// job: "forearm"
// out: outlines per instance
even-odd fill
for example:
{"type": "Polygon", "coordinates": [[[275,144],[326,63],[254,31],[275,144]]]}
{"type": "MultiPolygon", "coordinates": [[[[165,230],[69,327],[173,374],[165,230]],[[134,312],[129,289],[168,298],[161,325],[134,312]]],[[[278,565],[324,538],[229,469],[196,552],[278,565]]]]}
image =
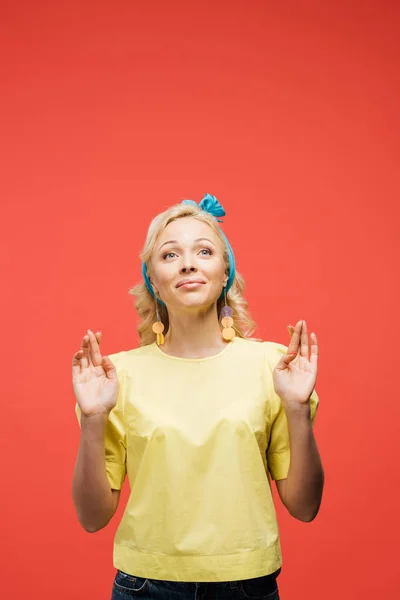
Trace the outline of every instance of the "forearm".
{"type": "Polygon", "coordinates": [[[290,449],[290,465],[285,490],[285,504],[291,515],[300,520],[308,522],[314,519],[318,512],[321,503],[324,483],[324,474],[321,460],[313,431],[309,405],[296,411],[287,413],[290,449]]]}
{"type": "Polygon", "coordinates": [[[81,416],[81,432],[80,443],[72,483],[72,496],[79,522],[86,531],[91,532],[97,531],[106,525],[113,515],[113,504],[111,488],[107,477],[105,463],[105,428],[107,420],[107,415],[88,417],[81,416]]]}

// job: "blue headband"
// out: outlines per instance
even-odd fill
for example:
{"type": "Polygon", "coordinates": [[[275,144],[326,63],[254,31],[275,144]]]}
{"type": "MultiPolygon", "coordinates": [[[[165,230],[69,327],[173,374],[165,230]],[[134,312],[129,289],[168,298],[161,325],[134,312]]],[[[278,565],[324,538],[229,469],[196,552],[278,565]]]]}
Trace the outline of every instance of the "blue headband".
{"type": "MultiPolygon", "coordinates": [[[[194,200],[183,200],[181,204],[191,204],[195,206],[199,206],[202,210],[211,214],[219,222],[223,222],[216,217],[225,216],[225,210],[215,197],[207,193],[198,205],[194,200]]],[[[235,261],[233,252],[228,240],[222,230],[220,228],[220,231],[226,243],[228,253],[229,265],[229,274],[226,286],[226,292],[228,292],[234,281],[236,267],[235,266],[235,261]]],[[[142,262],[142,273],[147,288],[153,297],[161,304],[165,306],[165,303],[155,295],[147,274],[147,270],[145,262],[142,262]]],[[[219,298],[222,299],[224,295],[224,289],[223,289],[219,298]]]]}

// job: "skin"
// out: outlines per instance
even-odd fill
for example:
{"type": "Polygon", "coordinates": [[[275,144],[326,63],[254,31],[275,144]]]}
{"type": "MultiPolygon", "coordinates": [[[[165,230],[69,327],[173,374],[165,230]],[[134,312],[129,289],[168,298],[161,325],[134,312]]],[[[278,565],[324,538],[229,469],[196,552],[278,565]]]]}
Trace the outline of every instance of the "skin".
{"type": "Polygon", "coordinates": [[[149,278],[155,293],[167,306],[170,325],[161,351],[171,355],[190,358],[200,358],[218,353],[226,344],[222,337],[217,311],[217,301],[228,278],[223,258],[223,250],[222,243],[209,225],[193,218],[175,220],[168,224],[158,238],[149,266],[149,278]],[[176,288],[176,283],[185,278],[200,278],[206,282],[191,289],[183,287],[176,288]],[[163,244],[176,239],[177,243],[163,244]],[[197,242],[197,238],[208,238],[197,242]]]}
{"type": "MultiPolygon", "coordinates": [[[[90,385],[89,381],[103,380],[107,385],[104,387],[109,387],[112,382],[109,375],[113,369],[112,362],[106,357],[102,356],[99,347],[103,334],[98,330],[95,334],[89,329],[87,334],[82,337],[80,350],[75,353],[72,362],[73,378],[84,385],[85,380],[90,385]]],[[[116,512],[119,502],[120,490],[111,489],[111,496],[109,501],[106,486],[101,492],[102,496],[100,502],[98,496],[98,481],[96,481],[96,487],[94,503],[97,511],[90,510],[89,512],[99,512],[99,506],[102,506],[103,513],[107,515],[105,519],[101,518],[101,523],[95,527],[82,523],[86,531],[92,533],[104,527],[116,512]]],[[[82,434],[92,448],[99,436],[104,436],[105,421],[108,417],[108,413],[100,399],[99,395],[98,410],[97,414],[87,417],[81,416],[82,434]]],[[[83,508],[79,496],[79,484],[78,486],[78,498],[74,497],[83,513],[88,508],[83,508]]],[[[86,496],[86,505],[89,500],[86,496]]],[[[90,473],[95,478],[96,474],[90,473]]]]}
{"type": "Polygon", "coordinates": [[[317,375],[318,351],[318,343],[315,333],[311,333],[311,343],[309,343],[306,321],[300,320],[295,327],[287,326],[291,337],[287,352],[275,367],[273,374],[274,387],[282,402],[287,418],[291,458],[288,478],[276,482],[279,495],[290,514],[299,520],[306,522],[312,521],[318,513],[322,499],[324,484],[324,473],[311,422],[309,398],[314,389],[317,375]]]}

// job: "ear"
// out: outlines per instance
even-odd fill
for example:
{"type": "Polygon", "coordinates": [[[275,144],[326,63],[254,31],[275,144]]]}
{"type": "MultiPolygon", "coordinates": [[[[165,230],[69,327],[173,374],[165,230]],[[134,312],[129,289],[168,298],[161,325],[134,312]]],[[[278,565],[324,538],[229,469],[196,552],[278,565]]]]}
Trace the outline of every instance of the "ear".
{"type": "Polygon", "coordinates": [[[148,276],[148,278],[155,294],[157,295],[158,294],[158,290],[155,288],[153,280],[151,276],[148,276]]]}

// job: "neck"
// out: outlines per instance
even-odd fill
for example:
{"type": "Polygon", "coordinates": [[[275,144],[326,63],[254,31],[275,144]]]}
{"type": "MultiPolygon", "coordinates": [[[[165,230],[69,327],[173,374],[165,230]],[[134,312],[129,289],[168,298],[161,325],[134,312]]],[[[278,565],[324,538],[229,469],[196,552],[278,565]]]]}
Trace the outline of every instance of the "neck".
{"type": "Polygon", "coordinates": [[[202,358],[215,354],[225,347],[228,342],[224,341],[219,323],[215,303],[212,307],[195,312],[177,311],[169,309],[169,328],[165,337],[165,341],[161,348],[164,353],[185,358],[202,358]]]}

